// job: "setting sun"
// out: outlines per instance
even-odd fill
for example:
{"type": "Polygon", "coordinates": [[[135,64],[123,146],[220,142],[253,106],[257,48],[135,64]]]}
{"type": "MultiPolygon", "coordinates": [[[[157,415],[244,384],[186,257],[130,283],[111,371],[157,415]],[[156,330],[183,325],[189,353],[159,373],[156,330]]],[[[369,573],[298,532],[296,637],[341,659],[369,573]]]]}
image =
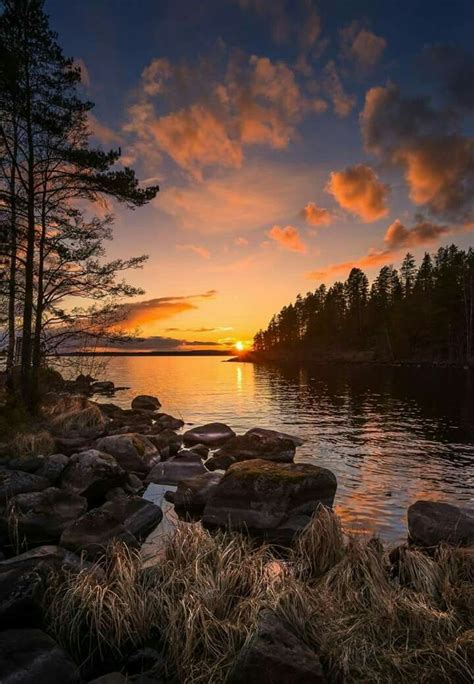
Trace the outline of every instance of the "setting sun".
{"type": "Polygon", "coordinates": [[[244,345],[242,341],[239,341],[235,343],[235,346],[236,350],[240,352],[244,350],[244,345]]]}

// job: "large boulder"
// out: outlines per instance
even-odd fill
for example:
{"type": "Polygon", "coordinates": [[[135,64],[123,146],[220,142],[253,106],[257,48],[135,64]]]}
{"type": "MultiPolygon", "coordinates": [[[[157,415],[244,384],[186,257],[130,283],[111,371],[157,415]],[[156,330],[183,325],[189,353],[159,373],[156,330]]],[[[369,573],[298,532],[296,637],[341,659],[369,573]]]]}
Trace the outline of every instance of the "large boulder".
{"type": "Polygon", "coordinates": [[[23,493],[36,492],[47,488],[50,484],[48,480],[35,474],[28,473],[23,471],[15,470],[5,470],[0,470],[0,504],[4,504],[15,495],[23,493]]]}
{"type": "Polygon", "coordinates": [[[161,430],[169,429],[173,430],[177,430],[181,429],[184,425],[184,421],[168,414],[163,413],[159,413],[154,415],[154,428],[157,428],[161,430]]]}
{"type": "Polygon", "coordinates": [[[146,479],[148,483],[177,485],[181,481],[187,479],[206,473],[206,469],[200,460],[197,462],[193,460],[189,460],[184,458],[178,458],[176,456],[162,463],[157,463],[148,475],[146,479]]]}
{"type": "Polygon", "coordinates": [[[288,544],[294,537],[309,521],[319,504],[332,506],[337,486],[337,480],[332,472],[324,468],[305,463],[291,464],[283,464],[257,459],[234,464],[229,469],[213,492],[205,507],[202,524],[210,528],[218,526],[241,531],[247,530],[252,534],[266,537],[270,542],[288,544]]]}
{"type": "Polygon", "coordinates": [[[19,494],[12,498],[8,505],[9,515],[14,517],[17,532],[20,538],[26,538],[28,543],[43,544],[58,541],[64,528],[71,522],[86,512],[87,508],[87,502],[86,498],[59,488],[51,487],[38,492],[19,494]]]}
{"type": "Polygon", "coordinates": [[[149,411],[153,412],[158,411],[161,406],[160,401],[156,397],[148,395],[139,395],[132,400],[131,405],[132,409],[144,411],[149,411]]]}
{"type": "Polygon", "coordinates": [[[94,558],[103,553],[108,543],[114,540],[122,541],[131,547],[138,547],[137,539],[116,517],[106,510],[98,508],[88,512],[64,529],[60,541],[60,545],[74,552],[84,552],[90,558],[94,558]]]}
{"type": "Polygon", "coordinates": [[[191,446],[197,444],[203,444],[212,448],[216,448],[221,446],[230,439],[236,436],[234,431],[225,424],[216,422],[193,428],[185,432],[183,436],[183,441],[186,446],[191,446]]]}
{"type": "Polygon", "coordinates": [[[322,684],[326,682],[318,655],[312,650],[300,639],[293,634],[290,630],[279,618],[266,609],[260,616],[258,628],[255,634],[240,652],[236,659],[228,680],[230,684],[249,684],[253,682],[260,684],[288,684],[292,682],[300,684],[322,684]]]}
{"type": "Polygon", "coordinates": [[[122,523],[126,529],[138,539],[143,539],[161,522],[163,515],[160,507],[138,496],[119,496],[104,504],[100,509],[109,513],[122,523]]]}
{"type": "Polygon", "coordinates": [[[458,507],[447,503],[431,501],[419,500],[408,508],[408,531],[410,540],[415,544],[426,547],[433,547],[443,542],[457,546],[474,545],[474,511],[458,507]]]}
{"type": "Polygon", "coordinates": [[[70,458],[69,463],[63,472],[60,479],[60,486],[71,492],[84,496],[93,503],[101,502],[108,490],[124,485],[127,480],[127,474],[118,464],[114,457],[109,454],[92,449],[74,455],[70,458]]]}
{"type": "Polygon", "coordinates": [[[193,515],[202,513],[208,500],[221,480],[223,475],[219,473],[205,472],[205,473],[183,480],[178,483],[177,490],[172,495],[173,502],[176,508],[182,513],[188,513],[193,515]]]}
{"type": "Polygon", "coordinates": [[[126,433],[128,434],[112,435],[104,437],[97,442],[97,448],[113,456],[119,464],[124,470],[137,472],[148,473],[153,466],[160,461],[160,454],[157,448],[146,436],[135,433],[126,433]]]}
{"type": "Polygon", "coordinates": [[[47,479],[52,484],[56,484],[69,462],[69,458],[65,455],[60,453],[53,454],[43,459],[43,462],[36,474],[47,479]]]}
{"type": "Polygon", "coordinates": [[[285,439],[273,434],[248,433],[241,436],[237,436],[227,441],[225,445],[216,451],[210,459],[206,462],[206,466],[209,470],[226,469],[234,463],[247,460],[256,459],[260,459],[286,463],[292,463],[295,453],[295,447],[294,442],[290,439],[285,439]]]}
{"type": "Polygon", "coordinates": [[[39,682],[43,684],[71,684],[80,681],[79,672],[77,666],[63,649],[49,636],[43,631],[36,629],[10,629],[0,633],[0,683],[5,684],[35,684],[39,682]]]}
{"type": "Polygon", "coordinates": [[[268,439],[272,441],[276,439],[288,440],[292,441],[295,447],[301,446],[305,442],[301,438],[287,433],[274,430],[270,429],[256,427],[247,431],[244,435],[257,435],[263,439],[268,439]]]}
{"type": "Polygon", "coordinates": [[[42,546],[9,559],[0,562],[0,629],[16,627],[23,627],[42,626],[44,617],[43,595],[47,580],[52,569],[58,569],[64,566],[78,571],[81,567],[81,563],[78,557],[62,548],[57,546],[42,546]]]}

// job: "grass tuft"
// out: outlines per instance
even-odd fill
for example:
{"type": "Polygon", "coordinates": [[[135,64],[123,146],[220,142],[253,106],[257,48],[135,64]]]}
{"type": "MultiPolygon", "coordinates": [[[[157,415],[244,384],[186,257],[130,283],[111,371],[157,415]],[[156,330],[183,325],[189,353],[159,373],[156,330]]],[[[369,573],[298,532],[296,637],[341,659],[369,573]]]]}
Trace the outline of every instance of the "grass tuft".
{"type": "Polygon", "coordinates": [[[55,441],[48,431],[41,431],[36,433],[25,433],[17,434],[13,440],[9,443],[9,449],[12,454],[19,457],[25,457],[42,455],[45,456],[52,454],[55,450],[55,441]]]}

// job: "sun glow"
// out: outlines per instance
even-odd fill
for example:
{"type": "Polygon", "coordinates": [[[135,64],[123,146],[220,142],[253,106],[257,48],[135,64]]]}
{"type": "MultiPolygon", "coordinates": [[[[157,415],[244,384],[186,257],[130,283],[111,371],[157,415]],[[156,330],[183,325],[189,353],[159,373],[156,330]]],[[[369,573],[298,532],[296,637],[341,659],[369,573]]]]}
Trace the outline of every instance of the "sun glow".
{"type": "Polygon", "coordinates": [[[235,348],[238,352],[242,352],[244,349],[244,343],[241,341],[237,341],[234,346],[235,346],[235,348]]]}

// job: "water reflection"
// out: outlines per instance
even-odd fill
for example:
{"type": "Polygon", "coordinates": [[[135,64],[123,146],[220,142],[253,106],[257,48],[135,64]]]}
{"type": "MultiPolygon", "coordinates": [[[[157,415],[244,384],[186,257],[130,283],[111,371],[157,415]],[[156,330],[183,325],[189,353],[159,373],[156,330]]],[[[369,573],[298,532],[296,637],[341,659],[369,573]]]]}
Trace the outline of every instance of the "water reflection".
{"type": "Polygon", "coordinates": [[[298,460],[316,463],[334,470],[339,480],[335,506],[348,527],[376,532],[388,539],[404,537],[406,507],[418,498],[432,498],[471,505],[474,489],[474,438],[472,377],[470,373],[460,370],[432,371],[396,368],[289,368],[281,369],[245,364],[229,364],[216,357],[185,358],[175,357],[118,357],[111,360],[107,374],[117,385],[129,385],[131,390],[117,395],[116,402],[128,406],[132,397],[139,393],[156,394],[163,403],[163,410],[182,417],[188,424],[222,420],[240,432],[257,425],[295,432],[307,441],[298,451],[298,460]]]}

